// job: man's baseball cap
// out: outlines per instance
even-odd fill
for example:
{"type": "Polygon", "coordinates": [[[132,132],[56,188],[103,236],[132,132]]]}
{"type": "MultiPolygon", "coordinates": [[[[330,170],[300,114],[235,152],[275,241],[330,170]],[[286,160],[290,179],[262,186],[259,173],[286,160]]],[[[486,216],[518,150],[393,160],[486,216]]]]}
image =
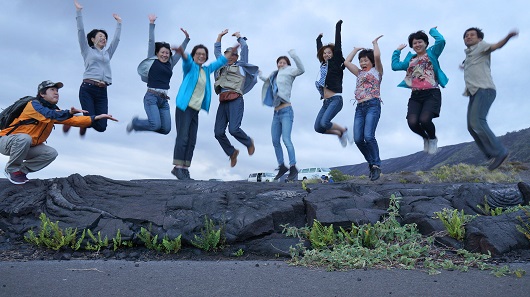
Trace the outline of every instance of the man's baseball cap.
{"type": "Polygon", "coordinates": [[[56,83],[49,80],[48,80],[41,82],[38,86],[38,93],[41,93],[41,90],[52,87],[56,87],[58,89],[62,88],[64,86],[63,83],[59,82],[56,83]]]}
{"type": "Polygon", "coordinates": [[[233,52],[233,47],[228,47],[224,52],[224,53],[228,52],[232,52],[232,54],[238,55],[237,49],[236,52],[233,52]]]}

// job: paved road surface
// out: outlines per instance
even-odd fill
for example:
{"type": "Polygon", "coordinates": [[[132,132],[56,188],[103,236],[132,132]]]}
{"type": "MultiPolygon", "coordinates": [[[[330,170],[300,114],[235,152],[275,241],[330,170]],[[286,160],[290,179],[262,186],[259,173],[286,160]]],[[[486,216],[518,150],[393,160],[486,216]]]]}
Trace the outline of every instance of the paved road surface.
{"type": "Polygon", "coordinates": [[[530,263],[511,265],[515,268],[523,268],[528,274],[521,278],[511,276],[498,278],[485,271],[474,270],[470,272],[444,271],[437,275],[430,275],[421,271],[391,270],[359,270],[344,272],[329,272],[322,269],[312,269],[301,267],[293,267],[282,261],[165,261],[135,262],[111,260],[74,260],[62,261],[0,262],[0,296],[18,297],[29,296],[94,296],[98,297],[119,296],[278,296],[434,296],[530,296],[530,263]]]}

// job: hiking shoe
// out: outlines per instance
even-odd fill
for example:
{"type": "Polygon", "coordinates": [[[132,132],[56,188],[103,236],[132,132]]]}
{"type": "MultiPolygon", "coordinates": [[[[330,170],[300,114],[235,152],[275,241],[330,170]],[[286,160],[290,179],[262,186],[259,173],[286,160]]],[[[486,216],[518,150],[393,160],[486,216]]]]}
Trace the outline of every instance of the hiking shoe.
{"type": "Polygon", "coordinates": [[[298,173],[298,170],[295,165],[291,165],[289,169],[289,174],[286,180],[294,181],[297,177],[298,173]]]}
{"type": "Polygon", "coordinates": [[[68,133],[71,127],[70,125],[63,124],[63,125],[62,129],[65,134],[68,133]]]}
{"type": "Polygon", "coordinates": [[[370,181],[373,175],[373,169],[372,171],[373,165],[368,165],[369,169],[369,177],[370,181]]]}
{"type": "Polygon", "coordinates": [[[374,181],[380,178],[381,170],[379,166],[375,165],[373,165],[372,168],[371,176],[370,180],[373,181],[374,181]]]}
{"type": "Polygon", "coordinates": [[[254,142],[252,138],[251,140],[251,146],[250,146],[247,148],[249,156],[252,156],[254,154],[255,150],[254,142]]]}
{"type": "Polygon", "coordinates": [[[429,139],[428,142],[428,153],[430,154],[434,154],[438,151],[437,144],[438,139],[436,138],[432,139],[429,139]]]}
{"type": "Polygon", "coordinates": [[[349,136],[348,130],[346,127],[346,130],[341,134],[343,135],[339,136],[339,140],[342,146],[342,147],[346,147],[348,142],[349,136]]]}
{"type": "Polygon", "coordinates": [[[180,168],[174,167],[171,172],[177,179],[182,180],[186,180],[187,178],[182,168],[180,168]]]}
{"type": "Polygon", "coordinates": [[[508,151],[505,151],[503,152],[493,159],[493,162],[488,166],[488,170],[492,171],[499,167],[507,158],[509,154],[508,151]]]}
{"type": "Polygon", "coordinates": [[[14,172],[10,172],[4,171],[4,173],[7,178],[11,183],[16,184],[24,184],[29,180],[26,176],[26,174],[20,171],[14,172]]]}
{"type": "Polygon", "coordinates": [[[195,180],[190,177],[190,175],[189,170],[187,168],[183,168],[182,171],[186,177],[187,180],[195,180]]]}
{"type": "Polygon", "coordinates": [[[83,127],[81,127],[79,132],[80,134],[80,136],[84,137],[85,133],[86,135],[87,128],[83,127]]]}
{"type": "Polygon", "coordinates": [[[278,180],[279,179],[288,171],[290,170],[283,164],[282,164],[277,168],[278,172],[274,179],[274,180],[278,180]]]}
{"type": "Polygon", "coordinates": [[[236,149],[230,157],[230,165],[231,167],[235,167],[237,163],[237,157],[239,153],[239,150],[236,149]]]}
{"type": "Polygon", "coordinates": [[[424,143],[424,147],[423,151],[426,152],[430,151],[429,150],[429,139],[427,138],[423,138],[424,143]]]}

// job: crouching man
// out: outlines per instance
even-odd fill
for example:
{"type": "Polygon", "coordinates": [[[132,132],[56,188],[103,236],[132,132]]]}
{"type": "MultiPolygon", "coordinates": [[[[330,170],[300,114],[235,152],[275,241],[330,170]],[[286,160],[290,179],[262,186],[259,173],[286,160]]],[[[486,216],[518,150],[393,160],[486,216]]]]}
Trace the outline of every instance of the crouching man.
{"type": "Polygon", "coordinates": [[[9,156],[9,160],[6,165],[5,170],[6,177],[14,184],[23,184],[30,180],[25,175],[31,172],[35,172],[42,169],[54,161],[58,154],[55,149],[44,144],[56,123],[80,127],[90,127],[93,122],[103,119],[118,121],[111,116],[113,115],[104,114],[88,116],[73,116],[73,114],[87,112],[73,107],[68,110],[62,110],[56,105],[59,100],[59,94],[58,90],[63,87],[63,83],[59,82],[43,81],[38,87],[38,93],[35,99],[27,103],[19,117],[13,120],[12,125],[16,123],[23,122],[14,129],[4,129],[0,131],[0,153],[9,156]]]}

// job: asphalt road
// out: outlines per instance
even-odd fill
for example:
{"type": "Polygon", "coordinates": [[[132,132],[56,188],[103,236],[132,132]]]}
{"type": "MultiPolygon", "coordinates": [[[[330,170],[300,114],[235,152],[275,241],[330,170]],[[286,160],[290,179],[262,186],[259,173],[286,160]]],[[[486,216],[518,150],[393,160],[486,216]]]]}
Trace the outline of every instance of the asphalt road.
{"type": "Polygon", "coordinates": [[[518,264],[510,264],[514,268],[526,269],[527,274],[520,279],[514,276],[496,277],[487,271],[472,270],[468,272],[444,271],[436,275],[429,275],[425,272],[416,270],[358,270],[341,272],[290,266],[286,262],[276,261],[158,261],[142,262],[90,260],[62,261],[0,262],[0,296],[18,297],[29,296],[102,296],[282,296],[474,296],[530,296],[530,263],[518,264]]]}

